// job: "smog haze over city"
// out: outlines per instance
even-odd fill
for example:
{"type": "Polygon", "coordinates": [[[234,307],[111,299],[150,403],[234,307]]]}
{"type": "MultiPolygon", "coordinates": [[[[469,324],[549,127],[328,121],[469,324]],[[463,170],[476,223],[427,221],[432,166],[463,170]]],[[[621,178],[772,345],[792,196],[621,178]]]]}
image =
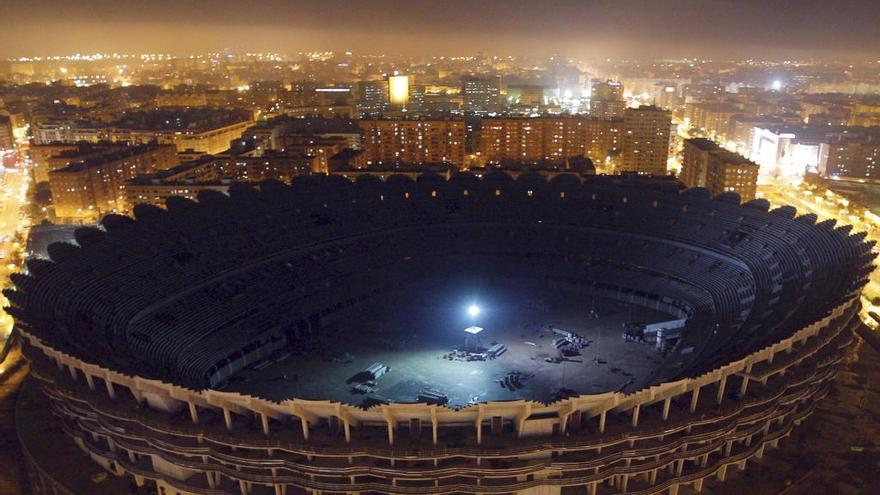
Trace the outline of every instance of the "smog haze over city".
{"type": "Polygon", "coordinates": [[[546,1],[504,0],[456,0],[438,1],[360,0],[329,2],[317,0],[193,1],[158,0],[147,2],[131,0],[5,0],[0,7],[4,28],[0,34],[0,56],[35,56],[68,52],[160,52],[182,54],[229,48],[237,50],[289,53],[326,50],[413,55],[458,55],[480,51],[509,55],[547,55],[555,53],[577,57],[606,56],[635,58],[656,57],[777,58],[810,57],[850,59],[875,55],[880,49],[880,3],[870,0],[779,0],[771,2],[756,0],[553,0],[546,1]]]}
{"type": "Polygon", "coordinates": [[[0,0],[0,495],[875,495],[880,493],[880,15],[880,0],[0,0]]]}

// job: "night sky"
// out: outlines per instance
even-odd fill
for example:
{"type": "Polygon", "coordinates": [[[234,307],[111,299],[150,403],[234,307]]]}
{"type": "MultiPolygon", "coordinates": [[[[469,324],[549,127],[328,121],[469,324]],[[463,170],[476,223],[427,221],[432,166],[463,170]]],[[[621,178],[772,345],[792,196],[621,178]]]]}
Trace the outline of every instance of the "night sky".
{"type": "Polygon", "coordinates": [[[542,55],[556,53],[583,58],[630,56],[657,57],[765,57],[880,58],[880,0],[532,0],[409,0],[235,0],[191,1],[181,0],[0,0],[0,57],[103,52],[137,52],[160,51],[181,54],[219,49],[274,51],[287,54],[315,50],[350,50],[360,53],[425,54],[471,54],[480,50],[493,53],[542,55]]]}

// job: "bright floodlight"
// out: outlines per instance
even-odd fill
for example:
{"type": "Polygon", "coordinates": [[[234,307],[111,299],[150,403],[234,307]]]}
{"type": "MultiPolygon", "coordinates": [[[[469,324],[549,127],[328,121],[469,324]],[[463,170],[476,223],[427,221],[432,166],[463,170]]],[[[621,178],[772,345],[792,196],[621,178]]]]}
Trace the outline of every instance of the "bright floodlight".
{"type": "Polygon", "coordinates": [[[473,317],[477,316],[480,312],[480,309],[478,305],[472,304],[467,308],[467,312],[469,316],[473,317]]]}

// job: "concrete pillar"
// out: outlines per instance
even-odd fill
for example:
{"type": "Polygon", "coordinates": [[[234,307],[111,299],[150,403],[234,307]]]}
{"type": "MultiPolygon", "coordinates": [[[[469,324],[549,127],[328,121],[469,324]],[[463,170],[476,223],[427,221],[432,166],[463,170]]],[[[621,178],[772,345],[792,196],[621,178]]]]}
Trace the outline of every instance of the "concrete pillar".
{"type": "Polygon", "coordinates": [[[681,476],[683,471],[684,460],[680,458],[680,460],[675,461],[675,475],[677,476],[681,476]]]}
{"type": "Polygon", "coordinates": [[[698,387],[693,390],[690,408],[690,412],[693,413],[696,411],[697,406],[699,398],[700,388],[701,387],[698,387]]]}
{"type": "Polygon", "coordinates": [[[143,487],[144,485],[144,479],[143,477],[138,475],[134,475],[135,482],[137,487],[143,487]]]}
{"type": "Polygon", "coordinates": [[[725,480],[727,469],[727,465],[722,465],[719,469],[717,473],[717,476],[718,480],[723,482],[725,480]]]}
{"type": "Polygon", "coordinates": [[[747,389],[749,381],[749,377],[745,376],[744,375],[740,388],[740,395],[745,396],[747,389]]]}
{"type": "Polygon", "coordinates": [[[248,495],[248,488],[246,482],[240,479],[239,483],[240,491],[241,495],[248,495]]]}
{"type": "Polygon", "coordinates": [[[599,429],[600,433],[604,433],[605,429],[605,425],[606,421],[607,411],[602,411],[599,418],[599,429]]]}
{"type": "Polygon", "coordinates": [[[657,483],[656,482],[658,471],[658,469],[654,469],[650,471],[649,476],[649,482],[652,486],[657,483]]]}
{"type": "Polygon", "coordinates": [[[721,404],[723,400],[724,396],[725,388],[726,388],[727,376],[723,376],[720,382],[719,381],[719,386],[716,398],[716,403],[721,404]]]}
{"type": "Polygon", "coordinates": [[[482,418],[483,417],[479,416],[475,423],[477,444],[481,444],[482,436],[482,418]]]}
{"type": "Polygon", "coordinates": [[[626,493],[629,479],[629,475],[628,474],[625,474],[621,475],[621,484],[620,489],[621,487],[621,493],[626,493]]]}
{"type": "Polygon", "coordinates": [[[703,484],[703,479],[702,478],[695,480],[695,481],[693,486],[695,491],[698,493],[702,492],[703,484]]]}
{"type": "Polygon", "coordinates": [[[115,399],[116,397],[114,386],[112,382],[108,379],[105,378],[105,383],[108,394],[108,395],[111,399],[115,399]]]}
{"type": "Polygon", "coordinates": [[[343,419],[343,425],[346,444],[351,442],[351,432],[350,423],[346,420],[343,419]]]}
{"type": "Polygon", "coordinates": [[[393,445],[394,443],[394,424],[392,420],[388,419],[386,421],[387,425],[387,429],[388,441],[389,445],[393,445]]]}
{"type": "Polygon", "coordinates": [[[285,491],[286,485],[284,485],[276,484],[275,486],[274,484],[275,495],[285,495],[285,491]]]}
{"type": "Polygon", "coordinates": [[[135,452],[131,450],[127,450],[128,457],[130,462],[134,465],[137,461],[136,453],[135,452]]]}
{"type": "Polygon", "coordinates": [[[268,415],[264,411],[263,413],[259,413],[261,420],[262,429],[264,434],[267,438],[270,434],[269,419],[268,415]]]}
{"type": "Polygon", "coordinates": [[[632,425],[635,429],[638,425],[639,416],[640,412],[640,405],[637,404],[633,409],[632,412],[632,425]]]}
{"type": "Polygon", "coordinates": [[[227,430],[231,431],[232,427],[232,420],[231,413],[228,409],[224,408],[223,409],[223,414],[225,423],[227,430]]]}
{"type": "Polygon", "coordinates": [[[733,440],[728,440],[725,445],[724,450],[724,456],[728,458],[731,454],[733,444],[733,440]]]}
{"type": "Polygon", "coordinates": [[[679,489],[679,485],[677,484],[673,485],[672,484],[669,488],[669,495],[678,495],[679,489]]]}
{"type": "Polygon", "coordinates": [[[192,402],[188,402],[189,411],[191,416],[191,419],[194,424],[198,424],[199,420],[198,414],[198,410],[196,404],[192,402]]]}
{"type": "Polygon", "coordinates": [[[704,467],[703,468],[707,466],[709,457],[709,455],[708,453],[701,456],[700,461],[700,467],[704,467]]]}
{"type": "Polygon", "coordinates": [[[758,449],[756,452],[755,457],[759,459],[760,459],[763,457],[766,444],[762,444],[758,449]]]}
{"type": "Polygon", "coordinates": [[[664,400],[662,418],[664,421],[668,420],[672,397],[669,397],[664,400]]]}
{"type": "Polygon", "coordinates": [[[74,367],[69,365],[68,368],[70,375],[73,381],[77,381],[77,369],[74,367]]]}
{"type": "Polygon", "coordinates": [[[300,420],[302,431],[303,436],[305,440],[309,440],[309,430],[308,421],[304,418],[299,418],[300,420]]]}
{"type": "Polygon", "coordinates": [[[85,373],[83,373],[86,379],[89,389],[93,391],[95,390],[94,380],[92,376],[90,374],[83,372],[85,373]]]}
{"type": "Polygon", "coordinates": [[[214,489],[216,488],[216,481],[213,472],[209,471],[205,471],[207,481],[209,488],[214,489]]]}
{"type": "Polygon", "coordinates": [[[598,486],[598,482],[593,482],[588,484],[588,491],[589,495],[597,495],[598,486]]]}

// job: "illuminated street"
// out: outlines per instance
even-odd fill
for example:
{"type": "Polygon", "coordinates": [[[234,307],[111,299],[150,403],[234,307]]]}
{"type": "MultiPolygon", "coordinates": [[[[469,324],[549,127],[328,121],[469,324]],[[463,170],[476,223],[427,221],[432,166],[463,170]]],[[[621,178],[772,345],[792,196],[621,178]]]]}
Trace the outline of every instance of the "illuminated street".
{"type": "MultiPolygon", "coordinates": [[[[18,270],[18,264],[23,257],[24,241],[29,223],[22,209],[26,202],[26,194],[29,181],[25,171],[20,169],[5,169],[0,174],[0,230],[0,278],[0,284],[5,288],[10,274],[18,270]]],[[[4,312],[0,318],[0,336],[5,343],[12,328],[12,318],[4,312]]],[[[6,304],[5,296],[1,301],[6,304]]]]}

